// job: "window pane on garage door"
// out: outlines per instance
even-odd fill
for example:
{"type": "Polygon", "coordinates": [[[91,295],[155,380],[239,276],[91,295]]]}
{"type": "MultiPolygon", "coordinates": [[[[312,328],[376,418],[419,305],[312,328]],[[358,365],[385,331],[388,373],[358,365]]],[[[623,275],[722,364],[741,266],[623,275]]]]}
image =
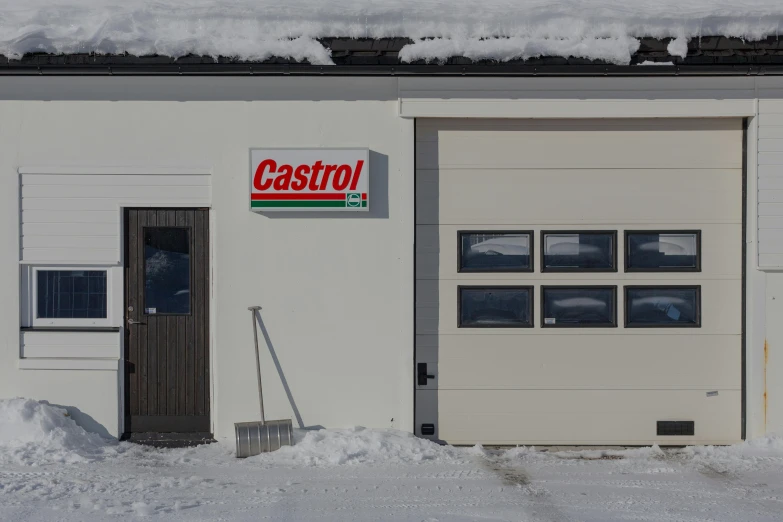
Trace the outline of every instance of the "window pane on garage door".
{"type": "Polygon", "coordinates": [[[543,327],[611,327],[616,326],[616,287],[542,287],[543,327]]]}
{"type": "Polygon", "coordinates": [[[532,326],[532,287],[460,287],[459,292],[459,327],[527,327],[532,326]]]}

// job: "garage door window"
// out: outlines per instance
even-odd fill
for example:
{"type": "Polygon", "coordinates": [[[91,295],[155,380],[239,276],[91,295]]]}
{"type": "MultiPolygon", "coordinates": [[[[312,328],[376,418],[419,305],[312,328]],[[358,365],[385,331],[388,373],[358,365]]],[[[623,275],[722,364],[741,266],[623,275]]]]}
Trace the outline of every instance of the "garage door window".
{"type": "Polygon", "coordinates": [[[542,327],[548,328],[569,327],[616,327],[616,286],[588,286],[582,287],[542,286],[542,327]]]}
{"type": "Polygon", "coordinates": [[[593,271],[616,271],[616,231],[542,231],[542,272],[593,271]]]}
{"type": "Polygon", "coordinates": [[[700,327],[700,286],[627,286],[625,290],[626,314],[625,327],[700,327]]]}
{"type": "Polygon", "coordinates": [[[626,239],[626,271],[633,272],[675,271],[679,272],[692,271],[700,271],[700,231],[627,231],[625,235],[626,239]]]}
{"type": "Polygon", "coordinates": [[[525,272],[532,271],[532,259],[533,233],[529,231],[511,231],[507,232],[487,231],[462,231],[458,233],[459,238],[459,272],[525,272]]]}
{"type": "Polygon", "coordinates": [[[533,327],[533,306],[533,287],[517,286],[473,287],[459,286],[458,291],[459,295],[458,322],[460,328],[498,328],[533,327]]]}

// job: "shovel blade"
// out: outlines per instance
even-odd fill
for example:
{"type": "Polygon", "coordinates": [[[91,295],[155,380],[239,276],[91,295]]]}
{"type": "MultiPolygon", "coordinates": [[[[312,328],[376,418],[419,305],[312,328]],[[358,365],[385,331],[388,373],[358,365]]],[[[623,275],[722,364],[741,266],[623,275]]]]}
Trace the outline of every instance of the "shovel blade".
{"type": "Polygon", "coordinates": [[[235,423],[236,445],[236,458],[244,458],[277,450],[284,446],[290,446],[294,444],[292,422],[289,418],[285,420],[271,420],[264,423],[258,422],[235,423]]]}

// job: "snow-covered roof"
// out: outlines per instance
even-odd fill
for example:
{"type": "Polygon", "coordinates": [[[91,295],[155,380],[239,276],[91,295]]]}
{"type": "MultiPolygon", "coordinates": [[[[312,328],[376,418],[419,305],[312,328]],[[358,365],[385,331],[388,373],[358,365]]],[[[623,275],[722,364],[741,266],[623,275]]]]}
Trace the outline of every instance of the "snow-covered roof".
{"type": "Polygon", "coordinates": [[[411,40],[398,51],[402,63],[420,60],[439,62],[458,55],[473,60],[510,61],[545,56],[575,57],[621,65],[630,63],[643,37],[672,38],[667,48],[669,55],[685,57],[689,39],[705,36],[728,36],[753,41],[783,34],[783,0],[299,0],[169,0],[165,2],[146,0],[0,0],[0,54],[13,58],[29,53],[90,53],[180,56],[190,55],[229,56],[243,60],[262,61],[276,56],[317,65],[333,65],[332,52],[319,39],[327,37],[369,38],[405,37],[411,40]]]}

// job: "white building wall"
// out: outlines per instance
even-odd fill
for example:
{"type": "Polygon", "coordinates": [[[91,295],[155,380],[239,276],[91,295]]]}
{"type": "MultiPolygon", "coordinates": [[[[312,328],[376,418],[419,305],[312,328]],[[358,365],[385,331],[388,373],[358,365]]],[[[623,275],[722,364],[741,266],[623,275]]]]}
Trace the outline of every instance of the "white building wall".
{"type": "Polygon", "coordinates": [[[757,302],[763,299],[765,311],[763,318],[755,317],[756,322],[764,321],[764,337],[756,343],[761,350],[756,366],[758,379],[750,384],[749,391],[761,400],[758,423],[766,433],[783,433],[783,320],[783,237],[783,82],[766,79],[759,84],[759,114],[756,134],[758,185],[758,266],[761,271],[759,279],[763,278],[764,295],[754,297],[757,302]]]}
{"type": "MultiPolygon", "coordinates": [[[[231,436],[233,421],[254,419],[252,336],[246,307],[258,303],[304,425],[336,426],[359,424],[412,429],[413,183],[413,118],[418,117],[746,117],[751,119],[749,154],[746,374],[748,437],[783,429],[783,377],[783,333],[774,303],[783,299],[783,265],[771,264],[783,250],[772,243],[777,215],[764,213],[776,203],[775,183],[782,124],[783,82],[778,78],[411,78],[397,79],[315,78],[215,78],[7,77],[0,88],[0,146],[0,294],[7,297],[0,319],[0,397],[22,395],[75,405],[110,432],[116,434],[120,388],[117,370],[88,357],[83,370],[19,369],[40,366],[41,362],[22,358],[20,303],[20,167],[74,168],[131,167],[153,169],[195,167],[212,171],[213,269],[213,417],[219,437],[231,436]],[[247,150],[251,147],[369,147],[373,152],[373,199],[370,216],[301,214],[258,215],[247,212],[247,150]]],[[[270,418],[295,416],[269,356],[264,357],[270,418]]],[[[98,250],[115,252],[115,242],[91,239],[88,243],[98,250]]],[[[44,342],[31,353],[44,353],[53,346],[44,342]]],[[[26,248],[40,248],[28,240],[26,248]]]]}
{"type": "MultiPolygon", "coordinates": [[[[396,80],[339,79],[313,82],[303,93],[301,82],[270,78],[259,93],[257,81],[234,101],[172,103],[168,101],[1,101],[3,141],[0,145],[3,211],[0,239],[3,245],[19,245],[19,231],[35,236],[51,233],[39,225],[52,218],[40,201],[64,207],[66,221],[56,224],[84,244],[83,250],[62,238],[22,242],[24,261],[67,260],[117,264],[120,211],[117,202],[130,206],[208,206],[201,185],[189,188],[189,201],[174,201],[155,188],[163,178],[155,178],[146,189],[127,185],[135,182],[123,170],[200,168],[212,172],[212,418],[217,437],[233,437],[233,422],[257,419],[252,327],[247,307],[257,303],[291,395],[287,396],[269,350],[262,349],[267,417],[301,419],[303,425],[392,427],[413,430],[412,263],[413,226],[412,173],[413,123],[397,117],[396,80]],[[353,147],[370,149],[371,203],[369,213],[252,213],[248,211],[248,150],[252,147],[353,147]],[[74,182],[52,194],[38,181],[64,175],[74,182]],[[18,168],[23,173],[23,222],[19,220],[18,168]],[[82,226],[90,211],[99,219],[82,226]],[[99,172],[108,166],[114,177],[99,172]],[[88,200],[82,208],[75,200],[88,200]]],[[[120,380],[116,370],[61,370],[19,369],[32,365],[19,354],[30,353],[32,342],[20,343],[19,303],[11,299],[0,321],[4,339],[0,349],[0,396],[24,395],[44,399],[54,397],[62,404],[75,404],[111,434],[118,434],[120,380]]],[[[10,296],[19,295],[21,251],[16,246],[0,252],[0,287],[10,296]]],[[[37,336],[33,354],[51,354],[52,343],[37,336]]],[[[82,346],[71,351],[74,357],[93,354],[82,346]]],[[[70,360],[59,365],[72,368],[70,360]]]]}

